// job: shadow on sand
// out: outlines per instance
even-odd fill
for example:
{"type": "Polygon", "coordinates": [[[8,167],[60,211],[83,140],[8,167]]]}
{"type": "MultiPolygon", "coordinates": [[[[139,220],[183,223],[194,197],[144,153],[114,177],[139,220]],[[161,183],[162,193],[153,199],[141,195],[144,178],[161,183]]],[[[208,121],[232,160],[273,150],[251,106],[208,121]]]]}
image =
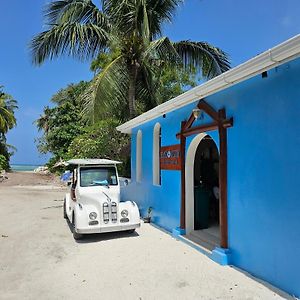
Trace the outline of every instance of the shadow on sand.
{"type": "MultiPolygon", "coordinates": [[[[121,231],[117,232],[102,233],[92,234],[84,234],[81,240],[75,240],[77,244],[82,244],[100,242],[110,240],[125,238],[132,238],[137,237],[140,235],[135,231],[131,233],[127,231],[121,231]]],[[[73,229],[72,225],[68,219],[66,221],[70,230],[71,233],[73,233],[73,229]]]]}

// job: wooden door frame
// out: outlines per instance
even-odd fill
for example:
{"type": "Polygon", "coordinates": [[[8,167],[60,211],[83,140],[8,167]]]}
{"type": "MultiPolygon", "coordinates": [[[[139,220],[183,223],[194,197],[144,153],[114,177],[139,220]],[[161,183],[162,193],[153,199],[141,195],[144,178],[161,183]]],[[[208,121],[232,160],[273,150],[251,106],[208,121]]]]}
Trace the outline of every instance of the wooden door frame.
{"type": "Polygon", "coordinates": [[[210,123],[194,127],[191,127],[196,119],[195,119],[193,111],[187,121],[181,121],[181,128],[180,132],[176,134],[176,137],[180,139],[181,161],[181,199],[180,222],[180,228],[185,231],[186,227],[186,201],[185,178],[185,163],[186,141],[186,137],[196,134],[217,130],[219,134],[219,150],[220,154],[219,161],[219,189],[220,199],[219,203],[220,207],[220,236],[221,234],[220,245],[223,248],[228,248],[228,231],[227,208],[227,128],[232,127],[233,125],[233,118],[227,118],[225,108],[220,109],[217,111],[212,108],[208,103],[201,99],[197,105],[197,108],[204,112],[211,117],[213,121],[210,123]]]}

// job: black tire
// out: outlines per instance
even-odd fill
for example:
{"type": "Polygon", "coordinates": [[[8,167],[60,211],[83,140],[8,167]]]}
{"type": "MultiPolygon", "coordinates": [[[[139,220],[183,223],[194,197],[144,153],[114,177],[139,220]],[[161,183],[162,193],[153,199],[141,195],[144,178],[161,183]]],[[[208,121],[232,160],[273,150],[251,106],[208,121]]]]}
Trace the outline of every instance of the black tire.
{"type": "Polygon", "coordinates": [[[127,230],[127,231],[129,234],[133,234],[135,231],[135,229],[129,229],[131,230],[127,230]]]}
{"type": "Polygon", "coordinates": [[[64,219],[67,219],[66,208],[66,199],[64,199],[63,208],[63,215],[64,219]]]}
{"type": "Polygon", "coordinates": [[[81,240],[83,236],[84,235],[75,232],[75,230],[73,230],[73,236],[74,240],[81,240]]]}
{"type": "Polygon", "coordinates": [[[73,213],[72,224],[72,231],[74,240],[78,240],[82,239],[83,235],[76,232],[75,229],[75,217],[73,213]]]}

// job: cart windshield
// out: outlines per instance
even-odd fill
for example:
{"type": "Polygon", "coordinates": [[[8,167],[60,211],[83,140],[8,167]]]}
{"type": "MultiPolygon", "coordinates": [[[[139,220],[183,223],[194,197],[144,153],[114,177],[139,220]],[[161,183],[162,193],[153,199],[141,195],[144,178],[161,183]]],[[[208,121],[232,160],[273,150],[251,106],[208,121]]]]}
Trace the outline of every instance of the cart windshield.
{"type": "Polygon", "coordinates": [[[103,186],[116,185],[118,184],[117,179],[116,171],[115,167],[81,167],[80,170],[80,186],[82,187],[97,186],[103,186]]]}

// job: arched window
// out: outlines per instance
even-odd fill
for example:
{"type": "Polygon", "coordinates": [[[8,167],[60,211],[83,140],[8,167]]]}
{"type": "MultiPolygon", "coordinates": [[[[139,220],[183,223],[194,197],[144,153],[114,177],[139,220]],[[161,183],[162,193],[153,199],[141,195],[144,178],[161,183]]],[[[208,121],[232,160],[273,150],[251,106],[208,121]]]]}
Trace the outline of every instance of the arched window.
{"type": "Polygon", "coordinates": [[[136,140],[136,181],[139,182],[141,181],[142,175],[142,131],[140,130],[138,130],[136,140]]]}
{"type": "Polygon", "coordinates": [[[161,185],[161,177],[160,162],[160,158],[161,138],[161,125],[158,123],[155,124],[153,131],[153,184],[156,185],[161,185]]]}

